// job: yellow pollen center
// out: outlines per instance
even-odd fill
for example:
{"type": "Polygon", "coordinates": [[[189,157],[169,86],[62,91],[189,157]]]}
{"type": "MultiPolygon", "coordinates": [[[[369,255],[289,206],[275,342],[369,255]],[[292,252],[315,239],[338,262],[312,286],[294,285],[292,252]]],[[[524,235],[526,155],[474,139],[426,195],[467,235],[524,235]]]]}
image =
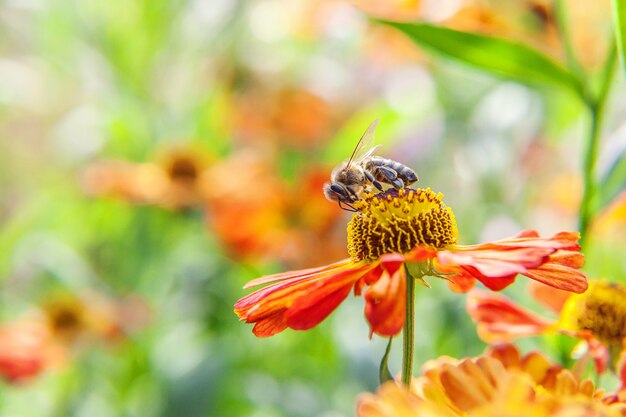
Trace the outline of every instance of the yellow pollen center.
{"type": "Polygon", "coordinates": [[[391,189],[379,194],[374,195],[366,193],[362,199],[353,204],[357,211],[348,225],[348,249],[351,259],[355,261],[367,260],[372,261],[387,253],[407,253],[420,244],[442,249],[456,243],[458,236],[457,227],[454,212],[442,202],[443,194],[433,192],[429,189],[406,189],[391,189]]]}
{"type": "Polygon", "coordinates": [[[626,336],[626,287],[620,284],[598,281],[592,283],[586,293],[569,298],[564,310],[569,318],[571,325],[577,330],[589,330],[604,344],[611,346],[621,346],[623,340],[626,336]]]}

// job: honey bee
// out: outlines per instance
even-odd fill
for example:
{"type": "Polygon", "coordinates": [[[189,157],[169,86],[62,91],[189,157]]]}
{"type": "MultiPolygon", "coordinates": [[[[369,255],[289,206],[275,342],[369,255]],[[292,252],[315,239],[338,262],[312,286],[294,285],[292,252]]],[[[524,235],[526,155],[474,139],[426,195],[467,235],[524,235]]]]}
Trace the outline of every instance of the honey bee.
{"type": "Polygon", "coordinates": [[[411,168],[393,160],[373,155],[382,145],[372,146],[377,125],[379,120],[377,118],[367,129],[357,144],[350,158],[333,169],[329,183],[325,183],[323,188],[324,194],[328,200],[338,202],[340,208],[349,211],[356,211],[352,204],[360,199],[363,192],[369,191],[373,185],[378,191],[383,191],[382,183],[389,184],[398,190],[419,180],[416,174],[411,168]]]}

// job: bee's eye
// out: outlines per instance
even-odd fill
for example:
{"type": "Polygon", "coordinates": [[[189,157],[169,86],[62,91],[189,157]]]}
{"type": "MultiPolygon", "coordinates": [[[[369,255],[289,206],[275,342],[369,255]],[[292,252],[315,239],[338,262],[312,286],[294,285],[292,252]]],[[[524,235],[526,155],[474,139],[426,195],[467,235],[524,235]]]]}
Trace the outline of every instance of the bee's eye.
{"type": "Polygon", "coordinates": [[[342,187],[336,184],[331,184],[330,189],[334,192],[338,194],[343,195],[344,193],[344,191],[342,187]]]}

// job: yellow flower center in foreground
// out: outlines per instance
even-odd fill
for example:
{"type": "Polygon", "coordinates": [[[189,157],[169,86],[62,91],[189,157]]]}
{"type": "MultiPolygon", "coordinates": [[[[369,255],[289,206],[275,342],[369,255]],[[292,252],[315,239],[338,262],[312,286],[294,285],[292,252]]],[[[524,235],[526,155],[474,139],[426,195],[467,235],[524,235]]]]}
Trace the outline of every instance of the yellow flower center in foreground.
{"type": "Polygon", "coordinates": [[[626,287],[620,284],[598,281],[592,283],[586,293],[569,298],[564,310],[574,328],[578,330],[589,330],[603,343],[610,346],[621,346],[622,341],[626,336],[626,287]]]}
{"type": "Polygon", "coordinates": [[[350,257],[354,261],[368,260],[372,261],[387,253],[407,253],[420,244],[428,245],[437,249],[442,249],[456,243],[458,236],[457,226],[454,214],[451,209],[442,202],[443,194],[435,193],[429,189],[406,189],[390,189],[377,195],[365,194],[362,199],[353,204],[357,211],[348,225],[348,249],[350,257]]]}

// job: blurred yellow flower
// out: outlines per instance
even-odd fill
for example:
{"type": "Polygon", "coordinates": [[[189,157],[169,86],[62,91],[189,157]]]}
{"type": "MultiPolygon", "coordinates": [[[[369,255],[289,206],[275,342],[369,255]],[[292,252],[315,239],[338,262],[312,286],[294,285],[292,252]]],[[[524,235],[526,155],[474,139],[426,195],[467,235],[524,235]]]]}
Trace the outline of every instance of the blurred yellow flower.
{"type": "Polygon", "coordinates": [[[133,326],[139,321],[145,323],[145,317],[149,314],[146,304],[142,304],[143,313],[136,309],[132,311],[132,315],[128,315],[128,300],[135,303],[137,299],[130,299],[113,300],[94,292],[89,292],[78,295],[66,294],[51,296],[42,304],[41,310],[51,336],[60,342],[68,346],[77,345],[89,341],[115,341],[125,336],[128,328],[133,326]]]}

